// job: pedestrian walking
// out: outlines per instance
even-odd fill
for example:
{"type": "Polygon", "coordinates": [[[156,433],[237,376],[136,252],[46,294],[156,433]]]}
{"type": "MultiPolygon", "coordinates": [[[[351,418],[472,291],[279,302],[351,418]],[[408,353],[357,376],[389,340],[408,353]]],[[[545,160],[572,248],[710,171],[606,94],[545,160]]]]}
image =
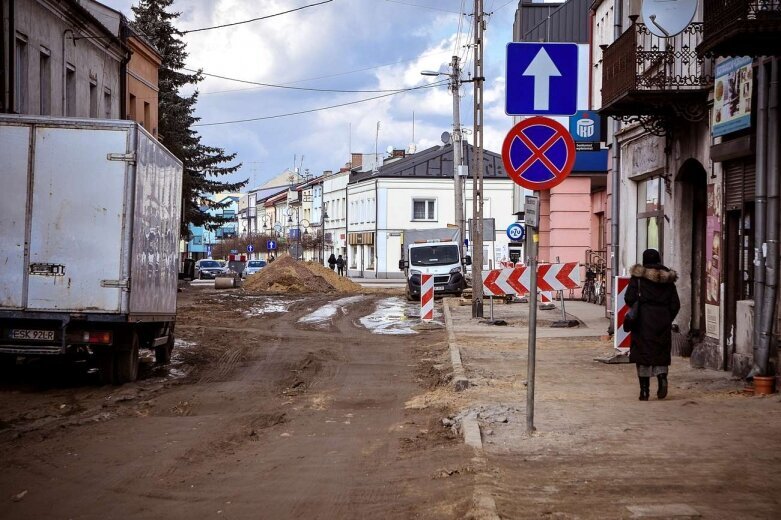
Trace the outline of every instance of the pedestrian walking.
{"type": "Polygon", "coordinates": [[[630,362],[636,363],[640,389],[640,400],[647,401],[650,393],[650,378],[656,376],[658,380],[657,398],[664,399],[669,391],[667,378],[671,357],[672,340],[671,336],[672,324],[681,307],[676,288],[677,273],[662,265],[659,251],[652,249],[648,249],[643,252],[642,263],[633,266],[630,271],[631,279],[625,295],[625,303],[630,307],[638,301],[638,315],[633,319],[631,327],[631,339],[630,362]]]}
{"type": "Polygon", "coordinates": [[[332,253],[328,259],[327,263],[332,271],[334,270],[337,262],[337,260],[334,254],[332,253]]]}
{"type": "Polygon", "coordinates": [[[342,256],[340,254],[336,260],[336,264],[339,277],[340,276],[344,276],[344,272],[345,262],[342,256]]]}

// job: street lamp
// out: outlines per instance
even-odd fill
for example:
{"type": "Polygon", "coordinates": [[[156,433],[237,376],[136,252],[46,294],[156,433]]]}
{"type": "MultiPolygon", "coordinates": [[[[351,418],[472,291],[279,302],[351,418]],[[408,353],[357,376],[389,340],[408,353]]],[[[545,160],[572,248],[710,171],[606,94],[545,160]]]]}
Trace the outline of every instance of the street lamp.
{"type": "Polygon", "coordinates": [[[473,80],[462,80],[458,56],[453,56],[450,65],[451,69],[450,73],[426,70],[421,72],[422,76],[439,76],[443,75],[449,77],[449,87],[452,93],[453,101],[453,142],[454,164],[454,182],[455,218],[459,231],[461,244],[460,242],[459,248],[463,247],[465,236],[464,206],[462,181],[459,170],[462,165],[462,141],[460,117],[460,101],[459,92],[461,84],[473,80]]]}

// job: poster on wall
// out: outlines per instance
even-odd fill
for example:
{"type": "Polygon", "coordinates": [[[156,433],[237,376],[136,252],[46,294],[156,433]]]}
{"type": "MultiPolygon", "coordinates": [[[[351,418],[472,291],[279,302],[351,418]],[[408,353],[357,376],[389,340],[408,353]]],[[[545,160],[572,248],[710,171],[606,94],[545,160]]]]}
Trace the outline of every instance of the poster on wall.
{"type": "Polygon", "coordinates": [[[714,99],[712,133],[714,137],[728,134],[751,126],[752,78],[752,67],[753,59],[749,57],[728,58],[716,65],[714,88],[714,99]]]}
{"type": "Polygon", "coordinates": [[[722,254],[721,239],[721,214],[722,200],[720,184],[707,184],[707,203],[705,253],[706,258],[705,269],[706,293],[705,303],[706,325],[706,335],[713,338],[719,339],[719,329],[720,279],[722,254]]]}

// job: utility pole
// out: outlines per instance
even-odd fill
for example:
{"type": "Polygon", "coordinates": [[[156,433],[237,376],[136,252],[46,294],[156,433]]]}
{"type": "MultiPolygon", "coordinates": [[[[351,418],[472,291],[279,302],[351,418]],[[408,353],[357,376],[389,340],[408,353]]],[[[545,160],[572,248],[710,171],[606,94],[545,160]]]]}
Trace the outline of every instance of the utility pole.
{"type": "Polygon", "coordinates": [[[485,26],[484,21],[483,0],[475,0],[474,7],[474,111],[474,130],[473,145],[474,149],[473,180],[473,213],[472,230],[473,254],[472,277],[472,318],[483,317],[483,279],[482,275],[483,255],[483,176],[484,169],[483,156],[483,94],[484,72],[483,68],[484,46],[484,40],[483,35],[485,26]]]}
{"type": "Polygon", "coordinates": [[[461,70],[459,66],[459,57],[456,55],[452,57],[451,70],[451,79],[450,86],[453,97],[453,129],[454,163],[454,181],[455,215],[456,225],[458,226],[461,243],[459,248],[463,249],[465,234],[462,180],[459,169],[462,165],[462,139],[460,117],[460,100],[461,70]]]}

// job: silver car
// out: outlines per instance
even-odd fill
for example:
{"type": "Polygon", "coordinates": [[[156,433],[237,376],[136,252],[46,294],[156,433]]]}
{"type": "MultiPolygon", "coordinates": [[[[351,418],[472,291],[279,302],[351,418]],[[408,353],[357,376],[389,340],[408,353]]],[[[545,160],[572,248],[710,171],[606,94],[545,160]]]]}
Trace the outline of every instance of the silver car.
{"type": "Polygon", "coordinates": [[[249,260],[242,274],[244,278],[245,277],[254,274],[258,272],[267,265],[266,261],[262,260],[249,260]]]}

